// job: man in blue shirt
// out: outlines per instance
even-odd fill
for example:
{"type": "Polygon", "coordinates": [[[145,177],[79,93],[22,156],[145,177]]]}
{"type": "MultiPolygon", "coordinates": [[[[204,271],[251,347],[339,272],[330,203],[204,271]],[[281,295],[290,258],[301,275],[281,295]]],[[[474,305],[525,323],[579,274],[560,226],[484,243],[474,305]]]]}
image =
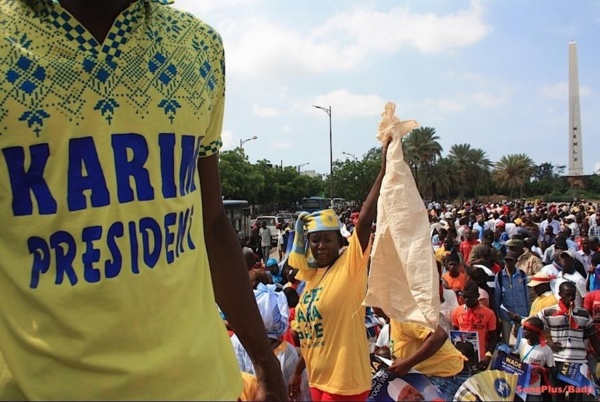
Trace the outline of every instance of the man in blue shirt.
{"type": "Polygon", "coordinates": [[[524,271],[517,269],[515,265],[518,257],[516,251],[508,251],[505,257],[505,268],[496,275],[495,284],[494,299],[497,306],[497,313],[501,321],[502,337],[502,341],[510,346],[510,336],[513,325],[520,326],[520,323],[515,323],[510,319],[509,312],[524,316],[528,316],[530,308],[529,299],[529,294],[527,286],[527,277],[524,271]]]}

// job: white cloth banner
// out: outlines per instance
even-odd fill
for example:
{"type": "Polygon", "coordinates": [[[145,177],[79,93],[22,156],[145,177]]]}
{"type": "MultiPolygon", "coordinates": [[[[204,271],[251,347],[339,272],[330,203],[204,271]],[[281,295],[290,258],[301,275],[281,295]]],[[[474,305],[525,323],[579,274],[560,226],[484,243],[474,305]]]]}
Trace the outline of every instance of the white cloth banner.
{"type": "Polygon", "coordinates": [[[382,308],[387,315],[398,321],[416,323],[435,330],[438,324],[440,306],[439,291],[439,278],[434,254],[429,233],[429,222],[427,212],[414,181],[411,170],[404,160],[401,138],[420,125],[415,120],[401,121],[394,115],[395,107],[394,103],[388,103],[382,116],[377,137],[384,145],[391,136],[392,141],[389,145],[387,153],[387,166],[378,202],[377,225],[372,252],[367,294],[364,305],[382,308]]]}

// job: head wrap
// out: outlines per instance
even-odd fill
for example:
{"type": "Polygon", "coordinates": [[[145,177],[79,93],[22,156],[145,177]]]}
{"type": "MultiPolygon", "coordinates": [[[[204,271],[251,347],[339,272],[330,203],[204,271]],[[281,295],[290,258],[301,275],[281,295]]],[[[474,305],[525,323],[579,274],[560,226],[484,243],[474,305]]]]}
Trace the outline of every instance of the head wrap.
{"type": "Polygon", "coordinates": [[[527,322],[523,323],[523,328],[527,330],[537,334],[538,335],[540,344],[542,347],[546,345],[545,337],[543,331],[543,330],[532,324],[527,322]]]}
{"type": "Polygon", "coordinates": [[[287,299],[283,292],[276,292],[277,285],[259,283],[254,291],[255,299],[269,338],[279,339],[284,334],[288,327],[289,309],[287,303],[287,299]]]}
{"type": "Polygon", "coordinates": [[[317,268],[317,264],[311,252],[304,234],[305,227],[308,234],[320,231],[340,231],[340,221],[335,213],[332,209],[328,209],[311,213],[303,212],[299,215],[295,225],[295,231],[294,240],[291,252],[289,256],[288,263],[290,266],[299,270],[301,280],[308,279],[301,273],[311,268],[317,268]]]}

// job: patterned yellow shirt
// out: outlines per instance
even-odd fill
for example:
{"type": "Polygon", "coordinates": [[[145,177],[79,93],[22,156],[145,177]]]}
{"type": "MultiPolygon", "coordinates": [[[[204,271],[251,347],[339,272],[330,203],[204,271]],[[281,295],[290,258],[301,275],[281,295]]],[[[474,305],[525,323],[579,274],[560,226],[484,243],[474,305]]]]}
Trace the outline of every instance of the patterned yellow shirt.
{"type": "Polygon", "coordinates": [[[224,106],[224,57],[220,36],[209,26],[190,15],[154,1],[134,0],[117,18],[102,45],[55,0],[0,0],[0,223],[0,295],[0,399],[78,400],[151,399],[237,399],[241,392],[241,376],[225,329],[216,308],[204,240],[197,158],[215,154],[219,150],[224,106]]]}

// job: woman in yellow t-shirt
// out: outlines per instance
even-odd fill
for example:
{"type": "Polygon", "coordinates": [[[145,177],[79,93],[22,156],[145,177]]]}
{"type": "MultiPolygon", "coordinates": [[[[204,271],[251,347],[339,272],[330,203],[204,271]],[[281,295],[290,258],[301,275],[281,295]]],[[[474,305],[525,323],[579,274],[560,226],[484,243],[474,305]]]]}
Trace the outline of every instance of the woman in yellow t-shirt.
{"type": "Polygon", "coordinates": [[[305,212],[300,215],[296,224],[294,244],[288,263],[299,271],[296,278],[307,283],[296,309],[295,327],[299,335],[302,355],[295,374],[290,383],[290,398],[296,400],[301,373],[306,363],[312,400],[322,401],[366,400],[371,387],[371,378],[368,347],[364,321],[365,309],[362,305],[366,292],[367,282],[367,268],[371,243],[371,227],[376,215],[376,204],[385,172],[387,145],[382,148],[382,163],[380,172],[364,203],[354,230],[348,241],[348,247],[340,253],[344,240],[340,231],[340,222],[334,211],[330,209],[309,214],[305,212]],[[307,242],[304,238],[305,229],[308,234],[307,242]]]}

